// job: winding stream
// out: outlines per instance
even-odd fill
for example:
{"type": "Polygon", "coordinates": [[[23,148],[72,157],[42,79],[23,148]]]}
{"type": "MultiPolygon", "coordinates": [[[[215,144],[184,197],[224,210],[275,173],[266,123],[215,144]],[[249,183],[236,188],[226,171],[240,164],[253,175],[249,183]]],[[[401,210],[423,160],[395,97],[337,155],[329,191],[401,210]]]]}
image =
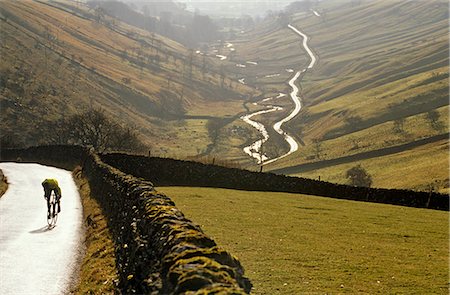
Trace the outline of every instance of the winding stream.
{"type": "Polygon", "coordinates": [[[299,90],[296,84],[297,80],[309,69],[313,68],[317,60],[317,59],[311,50],[308,45],[308,36],[293,26],[288,24],[288,27],[297,34],[302,37],[303,41],[302,44],[305,50],[308,54],[310,58],[310,62],[306,69],[297,71],[293,77],[289,80],[289,84],[292,89],[290,96],[293,101],[295,106],[293,111],[286,117],[277,122],[273,125],[273,129],[279,134],[283,136],[286,142],[289,144],[290,148],[288,152],[278,157],[270,159],[263,153],[261,151],[262,146],[269,138],[267,130],[263,124],[250,119],[255,116],[281,110],[281,107],[269,106],[269,109],[263,110],[241,117],[244,121],[258,130],[261,134],[262,138],[243,149],[244,152],[257,160],[259,164],[265,165],[274,162],[291,154],[298,150],[299,145],[295,139],[282,129],[282,125],[296,117],[302,108],[300,97],[298,96],[299,90]]]}

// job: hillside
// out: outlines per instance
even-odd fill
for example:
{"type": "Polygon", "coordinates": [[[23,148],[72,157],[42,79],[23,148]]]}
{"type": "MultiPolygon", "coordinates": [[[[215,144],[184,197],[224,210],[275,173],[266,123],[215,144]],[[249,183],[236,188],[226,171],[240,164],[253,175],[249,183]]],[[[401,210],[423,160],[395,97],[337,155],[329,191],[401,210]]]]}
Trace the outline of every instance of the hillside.
{"type": "Polygon", "coordinates": [[[448,140],[441,137],[449,131],[448,68],[448,7],[443,1],[320,1],[311,10],[270,15],[249,31],[237,33],[237,38],[202,46],[201,50],[189,49],[174,41],[150,31],[137,28],[106,15],[104,11],[75,2],[61,1],[6,1],[0,3],[0,32],[2,36],[0,75],[1,133],[27,145],[48,143],[48,135],[55,132],[52,123],[65,117],[91,109],[97,109],[137,132],[153,155],[169,157],[190,158],[206,155],[238,162],[242,168],[259,169],[255,162],[243,152],[243,148],[261,137],[259,132],[241,119],[242,115],[276,105],[284,110],[253,117],[266,126],[270,138],[262,149],[272,158],[289,150],[287,144],[271,126],[292,110],[292,101],[286,94],[290,92],[288,82],[294,72],[303,68],[308,62],[308,57],[302,49],[301,38],[286,27],[290,22],[310,37],[310,46],[318,59],[317,65],[303,76],[300,84],[303,106],[299,115],[283,126],[300,143],[300,149],[289,156],[265,166],[265,170],[345,183],[345,169],[361,163],[373,177],[373,186],[448,191],[448,140]],[[413,144],[427,138],[442,138],[433,142],[378,157],[368,157],[388,148],[413,144]],[[342,166],[323,166],[323,161],[350,157],[356,158],[342,166]],[[321,170],[294,170],[288,168],[317,162],[321,170]],[[270,102],[254,104],[270,97],[270,102]],[[398,170],[399,163],[407,166],[398,170]]]}
{"type": "Polygon", "coordinates": [[[63,117],[93,108],[98,109],[122,123],[137,130],[148,147],[155,155],[190,156],[205,152],[214,140],[212,126],[224,124],[223,119],[244,112],[243,101],[251,89],[219,73],[220,69],[215,58],[200,55],[167,38],[125,24],[116,19],[108,17],[77,2],[61,1],[1,1],[0,6],[0,33],[2,37],[1,53],[2,61],[0,66],[2,135],[7,134],[26,145],[45,143],[50,123],[63,117]],[[186,147],[185,140],[190,140],[193,144],[186,147]]]}
{"type": "MultiPolygon", "coordinates": [[[[235,70],[251,84],[264,90],[271,95],[280,91],[287,91],[287,82],[291,74],[287,69],[299,69],[307,63],[306,56],[301,50],[299,38],[287,29],[283,23],[289,22],[300,28],[311,38],[310,46],[319,59],[318,66],[305,74],[301,83],[303,107],[299,115],[289,123],[287,129],[296,136],[301,145],[299,152],[266,166],[267,171],[275,169],[283,174],[283,168],[305,163],[332,159],[366,152],[407,143],[441,134],[448,133],[449,119],[448,65],[449,61],[448,8],[444,1],[400,1],[321,2],[314,8],[318,15],[310,11],[268,20],[262,25],[244,34],[233,43],[236,48],[235,60],[255,60],[259,65],[235,70]]],[[[375,186],[402,187],[425,190],[430,184],[437,182],[436,188],[442,191],[448,191],[448,140],[440,140],[410,151],[407,172],[413,178],[405,177],[405,170],[397,170],[395,164],[405,156],[398,153],[391,155],[389,161],[371,159],[371,166],[382,166],[384,169],[369,169],[369,173],[373,174],[375,186]],[[434,171],[423,177],[416,177],[416,170],[423,175],[422,171],[434,171]],[[393,181],[386,181],[388,177],[393,181]]],[[[332,171],[295,173],[300,176],[313,177],[321,176],[325,180],[345,182],[345,171],[336,168],[332,171]]],[[[287,150],[273,131],[266,150],[287,150]]],[[[272,114],[268,117],[259,116],[259,120],[270,126],[282,116],[272,114]]],[[[282,105],[291,104],[286,97],[276,102],[282,105]]]]}

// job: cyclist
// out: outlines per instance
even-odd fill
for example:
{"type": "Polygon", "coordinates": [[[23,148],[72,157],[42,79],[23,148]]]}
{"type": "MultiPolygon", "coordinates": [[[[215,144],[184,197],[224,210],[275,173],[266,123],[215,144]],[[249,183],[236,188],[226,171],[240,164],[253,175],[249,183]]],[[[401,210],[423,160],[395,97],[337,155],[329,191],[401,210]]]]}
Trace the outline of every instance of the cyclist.
{"type": "MultiPolygon", "coordinates": [[[[52,190],[55,194],[56,198],[56,202],[58,206],[58,213],[61,211],[60,206],[61,190],[56,179],[45,179],[42,183],[42,185],[44,189],[44,197],[47,201],[47,207],[50,208],[50,199],[52,190]]],[[[50,216],[47,217],[50,218],[50,216]]]]}

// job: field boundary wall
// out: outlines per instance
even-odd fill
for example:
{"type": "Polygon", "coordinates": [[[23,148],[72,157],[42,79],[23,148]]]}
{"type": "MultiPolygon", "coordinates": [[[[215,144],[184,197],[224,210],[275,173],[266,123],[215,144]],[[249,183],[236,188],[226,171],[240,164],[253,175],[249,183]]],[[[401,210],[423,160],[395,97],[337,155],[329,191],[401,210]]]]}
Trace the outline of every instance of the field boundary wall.
{"type": "Polygon", "coordinates": [[[219,247],[214,240],[207,236],[198,225],[187,219],[170,198],[156,191],[152,182],[123,172],[103,162],[97,154],[85,148],[69,146],[44,146],[18,150],[2,150],[0,157],[1,162],[9,161],[32,162],[72,170],[80,164],[84,176],[88,179],[92,196],[97,199],[108,222],[115,243],[116,265],[119,275],[118,290],[124,294],[246,294],[250,292],[251,283],[244,275],[244,270],[238,259],[219,247]]]}
{"type": "Polygon", "coordinates": [[[205,164],[195,162],[153,157],[140,156],[118,153],[100,155],[103,161],[123,171],[145,179],[149,179],[157,186],[185,186],[212,187],[256,191],[266,191],[296,193],[351,200],[398,205],[411,207],[435,209],[449,211],[449,195],[432,192],[420,192],[409,190],[358,187],[303,178],[267,173],[262,173],[245,170],[205,164]]]}

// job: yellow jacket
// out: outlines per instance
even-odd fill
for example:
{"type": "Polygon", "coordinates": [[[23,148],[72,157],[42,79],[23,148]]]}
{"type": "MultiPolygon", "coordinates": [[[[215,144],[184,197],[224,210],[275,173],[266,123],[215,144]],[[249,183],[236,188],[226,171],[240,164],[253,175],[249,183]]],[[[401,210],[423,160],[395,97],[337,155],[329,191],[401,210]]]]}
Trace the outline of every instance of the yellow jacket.
{"type": "Polygon", "coordinates": [[[45,179],[42,183],[43,189],[44,187],[45,195],[46,197],[50,196],[52,189],[58,197],[61,197],[61,190],[56,179],[45,179]]]}

